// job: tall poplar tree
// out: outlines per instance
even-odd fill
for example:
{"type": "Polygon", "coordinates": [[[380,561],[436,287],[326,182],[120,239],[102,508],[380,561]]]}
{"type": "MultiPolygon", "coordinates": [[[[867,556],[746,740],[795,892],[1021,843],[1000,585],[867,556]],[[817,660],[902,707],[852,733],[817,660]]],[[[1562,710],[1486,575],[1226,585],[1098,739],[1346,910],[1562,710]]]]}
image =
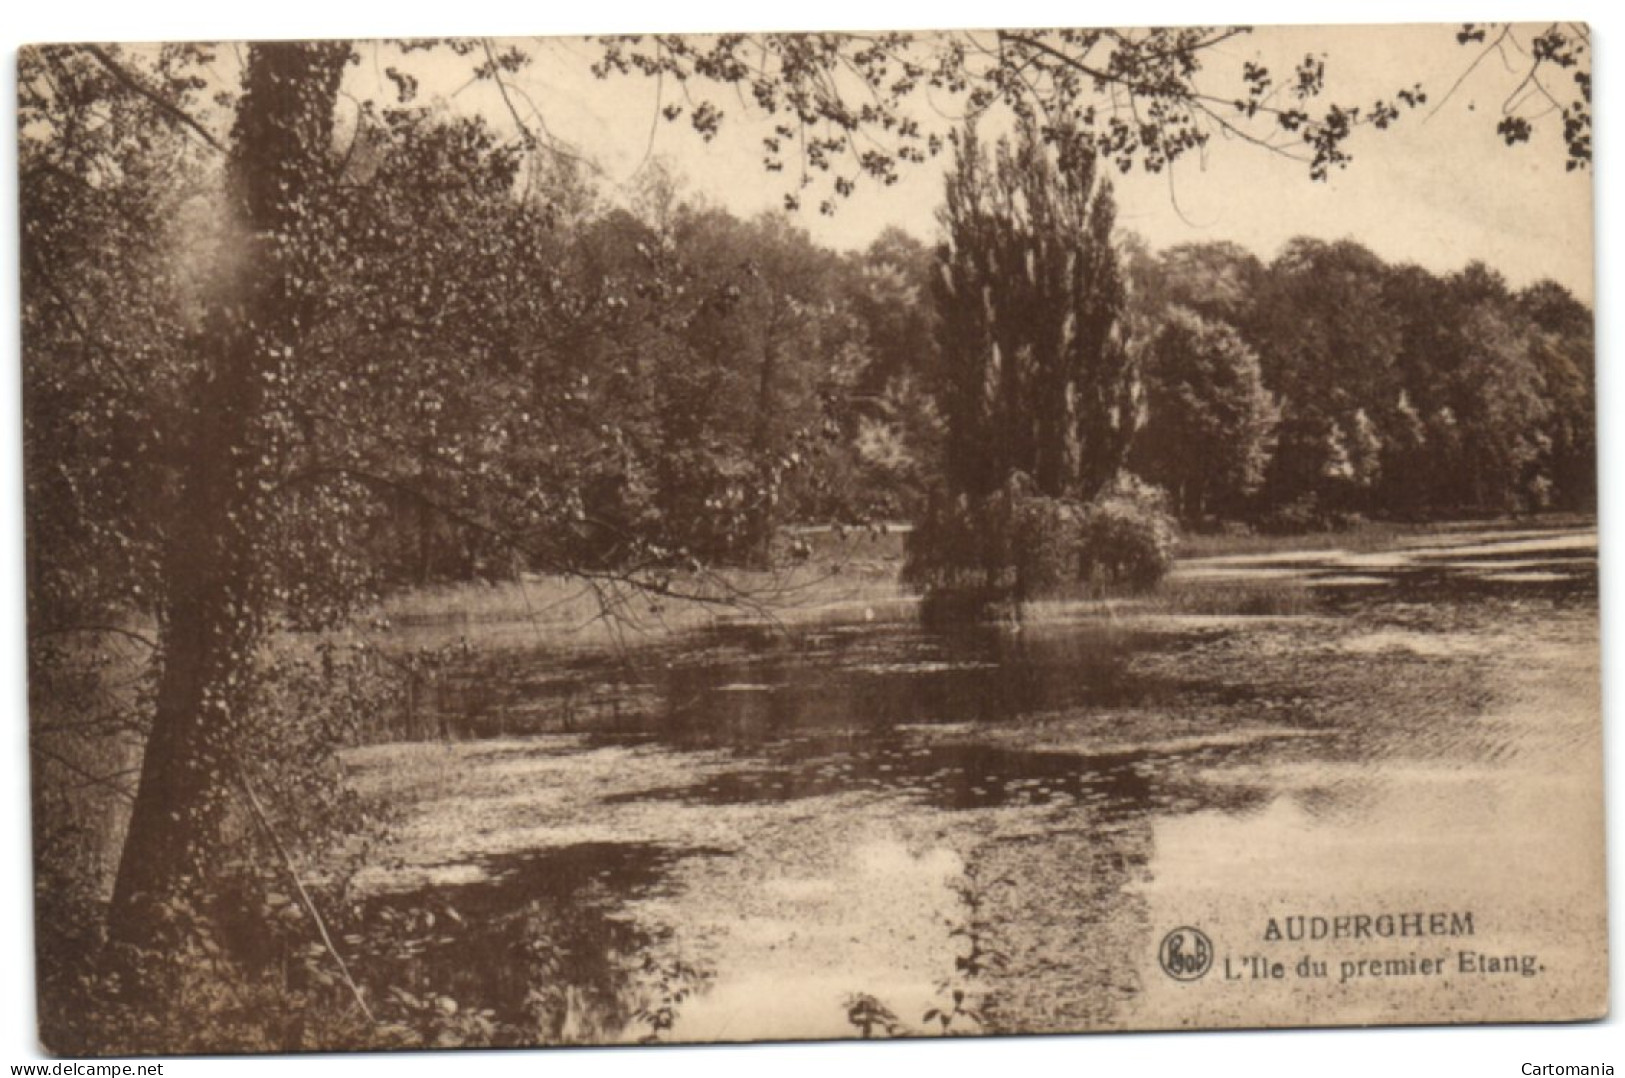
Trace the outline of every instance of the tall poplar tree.
{"type": "Polygon", "coordinates": [[[1125,345],[1122,319],[1127,291],[1112,240],[1115,206],[1109,183],[1097,176],[1097,157],[1059,132],[1047,135],[1030,119],[988,155],[973,128],[959,136],[954,169],[949,173],[942,220],[949,239],[941,251],[936,291],[944,378],[941,404],[948,423],[947,478],[952,490],[978,498],[1004,485],[1016,472],[1027,476],[1041,495],[1087,501],[1100,491],[1121,467],[1139,420],[1141,389],[1136,363],[1125,345]]]}

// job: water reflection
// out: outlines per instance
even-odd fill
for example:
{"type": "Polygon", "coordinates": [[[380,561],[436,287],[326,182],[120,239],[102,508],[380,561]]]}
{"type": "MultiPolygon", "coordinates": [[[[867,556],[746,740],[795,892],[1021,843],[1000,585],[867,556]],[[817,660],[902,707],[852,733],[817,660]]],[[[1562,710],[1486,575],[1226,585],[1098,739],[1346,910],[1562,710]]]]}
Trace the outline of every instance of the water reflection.
{"type": "Polygon", "coordinates": [[[839,631],[779,631],[756,627],[723,627],[634,655],[575,659],[562,672],[547,652],[511,651],[481,657],[457,678],[469,690],[451,694],[445,725],[464,738],[529,732],[587,732],[613,739],[651,737],[681,748],[754,745],[823,730],[881,731],[903,725],[1003,724],[1014,717],[1085,707],[1149,706],[1208,694],[1235,700],[1246,693],[1245,687],[1138,675],[1131,658],[1148,650],[1178,650],[1185,635],[1101,621],[1030,627],[1021,632],[978,624],[947,632],[926,632],[910,623],[887,623],[839,631]]]}
{"type": "MultiPolygon", "coordinates": [[[[1285,573],[1317,595],[1308,615],[1282,618],[1082,617],[1065,624],[930,631],[896,621],[784,631],[732,624],[628,655],[571,658],[518,649],[475,657],[447,720],[461,738],[550,732],[463,760],[445,804],[524,806],[526,795],[496,774],[516,756],[581,763],[546,775],[570,786],[546,821],[513,811],[513,852],[477,862],[479,881],[444,893],[478,930],[460,947],[426,951],[412,973],[425,984],[442,977],[537,1041],[636,1039],[664,1000],[683,996],[665,1031],[675,1039],[854,1036],[854,999],[885,1008],[901,1032],[932,1033],[958,990],[977,1013],[949,1020],[1001,1032],[1188,1022],[1154,964],[1157,933],[1182,922],[1249,925],[1262,893],[1322,904],[1347,894],[1428,898],[1443,865],[1485,892],[1496,858],[1537,854],[1535,837],[1600,800],[1546,797],[1546,787],[1595,755],[1595,556],[1563,534],[1550,549],[1468,535],[1458,543],[1390,552],[1212,560],[1212,574],[1285,573]],[[539,851],[522,846],[565,826],[617,838],[539,851]]],[[[1506,906],[1535,919],[1538,905],[1516,892],[1506,906]]],[[[1245,1021],[1234,1003],[1213,1020],[1245,1021]]]]}
{"type": "Polygon", "coordinates": [[[696,804],[729,805],[788,801],[862,791],[902,795],[928,807],[943,810],[1083,806],[1104,821],[1154,810],[1185,811],[1198,799],[1240,805],[1248,795],[1237,790],[1220,793],[1180,780],[1179,762],[1162,754],[1140,751],[1091,754],[1014,749],[974,742],[917,745],[906,739],[891,739],[837,752],[819,751],[817,740],[802,739],[778,746],[769,766],[732,770],[693,784],[636,791],[610,800],[679,800],[696,804]]]}
{"type": "Polygon", "coordinates": [[[677,859],[711,855],[717,851],[671,848],[652,844],[598,842],[475,860],[476,881],[455,886],[441,885],[414,893],[375,896],[368,904],[366,919],[389,928],[411,917],[414,939],[390,957],[374,956],[361,971],[415,998],[448,998],[462,1011],[487,1011],[495,1022],[497,1044],[600,1043],[645,1038],[658,1032],[658,1009],[676,988],[703,989],[706,973],[678,955],[669,930],[636,922],[626,912],[627,903],[662,891],[669,868],[677,859]],[[433,930],[438,909],[441,929],[433,930]]]}

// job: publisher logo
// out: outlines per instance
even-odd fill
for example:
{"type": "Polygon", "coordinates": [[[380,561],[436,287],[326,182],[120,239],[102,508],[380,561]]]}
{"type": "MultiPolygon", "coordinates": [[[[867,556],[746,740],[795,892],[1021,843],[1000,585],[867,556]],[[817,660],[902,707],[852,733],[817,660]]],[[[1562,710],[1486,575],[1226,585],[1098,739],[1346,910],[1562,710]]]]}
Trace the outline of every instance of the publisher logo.
{"type": "Polygon", "coordinates": [[[1181,981],[1195,981],[1205,975],[1212,966],[1214,954],[1211,942],[1204,933],[1194,927],[1179,927],[1168,933],[1163,939],[1158,952],[1159,962],[1164,972],[1172,978],[1181,981]]]}

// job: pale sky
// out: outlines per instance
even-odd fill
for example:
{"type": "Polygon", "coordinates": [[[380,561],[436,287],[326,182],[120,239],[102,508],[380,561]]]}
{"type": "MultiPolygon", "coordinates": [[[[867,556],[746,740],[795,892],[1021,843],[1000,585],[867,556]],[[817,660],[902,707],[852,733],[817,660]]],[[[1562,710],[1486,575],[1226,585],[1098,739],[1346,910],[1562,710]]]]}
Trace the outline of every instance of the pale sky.
{"type": "MultiPolygon", "coordinates": [[[[1183,158],[1172,174],[1116,176],[1121,224],[1160,248],[1185,241],[1235,240],[1267,259],[1291,236],[1354,237],[1390,261],[1414,261],[1441,273],[1481,258],[1519,285],[1550,276],[1590,302],[1594,298],[1591,175],[1565,172],[1558,116],[1546,116],[1529,145],[1508,148],[1494,131],[1503,102],[1518,80],[1495,56],[1483,62],[1435,114],[1429,115],[1477,53],[1454,42],[1456,25],[1263,29],[1228,43],[1209,61],[1213,87],[1229,95],[1237,85],[1219,66],[1261,61],[1283,80],[1307,52],[1327,56],[1327,100],[1364,105],[1420,81],[1431,99],[1387,131],[1360,130],[1348,144],[1356,160],[1325,183],[1310,182],[1305,164],[1217,135],[1202,158],[1183,158]]],[[[762,169],[760,143],[766,124],[726,90],[711,92],[726,114],[722,136],[707,146],[684,121],[655,124],[655,84],[641,75],[598,82],[586,73],[595,50],[580,39],[553,39],[541,48],[533,38],[522,42],[538,59],[517,81],[545,115],[551,131],[598,161],[606,191],[631,182],[651,155],[674,164],[693,191],[744,216],[779,207],[794,180],[762,169]]],[[[811,189],[796,220],[823,243],[842,248],[865,246],[885,225],[895,224],[926,240],[935,235],[945,157],[905,169],[902,182],[888,189],[865,179],[832,219],[816,212],[828,185],[811,189]]],[[[463,88],[447,102],[458,111],[476,109],[506,124],[507,111],[489,83],[463,88]]],[[[465,87],[470,60],[443,56],[444,73],[424,78],[426,97],[465,87]]],[[[357,79],[376,81],[365,62],[357,79]]]]}

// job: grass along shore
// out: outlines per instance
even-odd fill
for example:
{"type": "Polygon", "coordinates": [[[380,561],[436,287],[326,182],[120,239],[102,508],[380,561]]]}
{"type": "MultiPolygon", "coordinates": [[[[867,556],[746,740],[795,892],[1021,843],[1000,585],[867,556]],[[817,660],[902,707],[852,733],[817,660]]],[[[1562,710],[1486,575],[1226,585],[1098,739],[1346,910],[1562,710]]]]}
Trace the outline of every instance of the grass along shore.
{"type": "MultiPolygon", "coordinates": [[[[779,627],[912,617],[920,599],[899,584],[907,528],[892,526],[870,530],[813,528],[798,531],[811,550],[807,558],[775,571],[732,569],[677,574],[667,594],[648,592],[612,575],[584,578],[526,574],[513,581],[435,585],[394,594],[380,605],[384,628],[379,642],[403,647],[430,647],[464,640],[471,646],[545,646],[567,652],[622,647],[714,625],[747,623],[779,627]]],[[[1083,616],[1236,615],[1282,616],[1310,613],[1316,605],[1308,574],[1228,565],[1215,574],[1206,563],[1294,557],[1333,566],[1338,559],[1451,542],[1477,532],[1539,533],[1592,526],[1595,519],[1577,514],[1547,514],[1494,520],[1424,523],[1366,522],[1348,530],[1289,536],[1196,534],[1181,536],[1173,573],[1148,594],[1110,598],[1064,597],[1024,603],[1022,621],[1068,620],[1083,616]]]]}

